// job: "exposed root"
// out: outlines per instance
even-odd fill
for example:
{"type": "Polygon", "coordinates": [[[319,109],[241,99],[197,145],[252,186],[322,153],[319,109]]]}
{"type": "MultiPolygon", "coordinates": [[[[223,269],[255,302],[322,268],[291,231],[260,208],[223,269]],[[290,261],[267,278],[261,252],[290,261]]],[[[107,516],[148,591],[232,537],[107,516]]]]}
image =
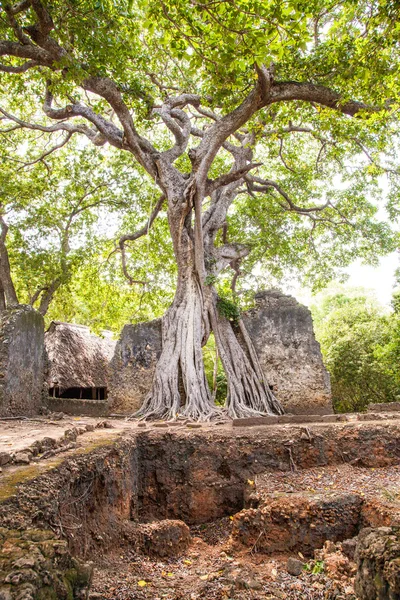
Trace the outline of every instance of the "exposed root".
{"type": "Polygon", "coordinates": [[[215,406],[207,383],[201,346],[202,338],[202,316],[203,306],[200,291],[195,280],[187,283],[186,294],[177,298],[177,302],[173,304],[163,319],[163,337],[162,352],[156,368],[155,376],[152,390],[146,398],[141,408],[134,416],[145,419],[158,419],[173,420],[180,416],[197,421],[209,421],[221,417],[221,409],[215,406]],[[181,373],[185,399],[183,404],[179,382],[179,373],[181,373]]]}
{"type": "Polygon", "coordinates": [[[283,414],[283,410],[279,402],[271,392],[260,367],[256,353],[243,323],[239,323],[244,342],[247,346],[248,356],[242,348],[233,330],[230,322],[218,313],[215,302],[211,303],[210,316],[214,333],[222,362],[228,381],[228,390],[227,407],[228,415],[232,418],[245,418],[264,415],[283,414]]]}

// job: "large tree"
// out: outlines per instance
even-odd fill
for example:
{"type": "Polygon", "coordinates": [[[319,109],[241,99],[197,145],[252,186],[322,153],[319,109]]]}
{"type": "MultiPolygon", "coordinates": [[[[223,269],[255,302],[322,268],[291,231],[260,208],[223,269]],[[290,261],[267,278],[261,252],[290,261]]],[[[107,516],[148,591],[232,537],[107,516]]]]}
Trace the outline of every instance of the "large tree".
{"type": "MultiPolygon", "coordinates": [[[[141,415],[171,418],[180,413],[196,419],[209,419],[218,413],[207,386],[201,347],[213,331],[228,383],[227,410],[232,417],[282,412],[264,379],[255,352],[242,323],[238,321],[244,346],[239,343],[226,310],[219,310],[215,283],[220,273],[231,265],[238,275],[241,261],[250,253],[248,245],[230,240],[229,222],[235,219],[235,206],[242,207],[241,198],[247,195],[255,212],[273,203],[277,214],[307,219],[309,246],[320,231],[327,237],[341,233],[347,241],[360,232],[359,208],[354,200],[358,188],[363,224],[374,213],[366,199],[364,187],[382,171],[397,175],[390,151],[385,158],[388,131],[396,125],[398,82],[398,33],[396,3],[372,1],[270,0],[113,0],[51,1],[23,0],[15,4],[2,1],[0,50],[4,89],[9,92],[8,108],[1,114],[17,128],[37,129],[44,133],[65,132],[65,141],[77,133],[99,147],[107,143],[130,155],[160,190],[160,197],[142,230],[121,239],[120,248],[126,269],[126,244],[148,231],[164,204],[167,208],[168,221],[178,273],[175,299],[163,318],[163,348],[156,370],[153,387],[141,410],[141,415]],[[362,154],[369,170],[352,186],[349,203],[346,192],[349,169],[359,170],[362,154]],[[278,157],[285,171],[272,179],[270,165],[278,157]],[[42,96],[43,118],[38,114],[37,101],[42,96]],[[185,394],[184,404],[179,390],[181,378],[185,394]]],[[[378,244],[382,227],[374,231],[364,245],[378,244]]]]}

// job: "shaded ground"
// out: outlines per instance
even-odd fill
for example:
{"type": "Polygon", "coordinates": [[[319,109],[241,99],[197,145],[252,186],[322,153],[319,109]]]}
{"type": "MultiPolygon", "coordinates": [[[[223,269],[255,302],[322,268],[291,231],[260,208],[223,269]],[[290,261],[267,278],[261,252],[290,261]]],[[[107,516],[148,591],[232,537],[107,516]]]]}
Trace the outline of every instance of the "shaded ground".
{"type": "Polygon", "coordinates": [[[343,584],[339,584],[322,574],[313,574],[305,569],[299,578],[291,575],[286,571],[287,556],[268,557],[260,554],[253,554],[247,550],[231,553],[227,538],[229,534],[229,519],[203,526],[199,535],[193,538],[193,542],[187,553],[178,559],[160,561],[137,555],[128,549],[124,552],[114,552],[96,562],[93,587],[89,599],[126,600],[141,599],[162,600],[198,600],[203,598],[208,600],[226,600],[230,598],[248,600],[253,599],[321,600],[327,598],[345,598],[349,600],[355,598],[351,581],[346,580],[343,584]],[[215,535],[215,527],[222,539],[216,545],[211,545],[204,540],[210,541],[215,535]],[[335,595],[337,590],[340,595],[335,595]]]}

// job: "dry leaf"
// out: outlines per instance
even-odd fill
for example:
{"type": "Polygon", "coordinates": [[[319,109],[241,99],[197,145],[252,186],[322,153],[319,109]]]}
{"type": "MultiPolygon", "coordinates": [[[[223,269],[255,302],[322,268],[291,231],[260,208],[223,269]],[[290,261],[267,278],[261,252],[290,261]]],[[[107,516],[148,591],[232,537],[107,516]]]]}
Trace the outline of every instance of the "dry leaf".
{"type": "Polygon", "coordinates": [[[138,586],[143,587],[147,586],[147,582],[144,580],[140,580],[137,582],[138,586]]]}

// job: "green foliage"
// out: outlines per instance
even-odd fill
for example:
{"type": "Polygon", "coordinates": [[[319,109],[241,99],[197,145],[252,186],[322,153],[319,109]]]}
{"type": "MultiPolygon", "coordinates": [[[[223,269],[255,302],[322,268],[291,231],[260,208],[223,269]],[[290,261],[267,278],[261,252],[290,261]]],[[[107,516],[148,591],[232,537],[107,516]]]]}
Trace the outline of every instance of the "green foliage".
{"type": "Polygon", "coordinates": [[[397,314],[387,314],[374,299],[362,290],[345,290],[332,293],[325,293],[319,303],[312,307],[317,339],[320,341],[325,364],[330,372],[334,407],[336,412],[363,411],[369,403],[396,401],[400,395],[400,381],[398,375],[399,338],[395,339],[393,333],[398,327],[397,314]]]}
{"type": "Polygon", "coordinates": [[[216,404],[220,406],[225,406],[228,391],[226,374],[223,369],[221,360],[219,358],[214,336],[212,333],[202,350],[206,375],[209,387],[213,395],[216,404]]]}
{"type": "Polygon", "coordinates": [[[217,281],[217,276],[212,274],[208,274],[205,278],[204,281],[205,285],[211,286],[215,284],[217,281]]]}
{"type": "MultiPolygon", "coordinates": [[[[45,84],[49,81],[57,107],[80,101],[108,119],[116,119],[105,99],[86,92],[79,86],[87,76],[107,76],[117,84],[141,135],[148,137],[160,152],[171,144],[171,133],[160,130],[161,119],[150,110],[173,93],[194,92],[220,116],[239,105],[257,79],[255,64],[275,65],[275,81],[297,81],[329,86],[345,99],[354,98],[387,109],[368,113],[361,111],[354,120],[333,110],[299,100],[277,103],[259,111],[238,133],[254,132],[254,162],[263,162],[257,174],[276,182],[303,211],[294,211],[273,186],[256,196],[241,194],[227,216],[229,238],[252,249],[240,266],[242,274],[237,287],[241,300],[257,288],[292,275],[318,290],[358,256],[373,264],[379,256],[396,248],[399,236],[377,211],[386,195],[388,214],[394,223],[399,215],[398,139],[399,75],[399,6],[395,3],[345,0],[329,4],[320,0],[246,0],[200,3],[186,0],[55,0],[47,4],[55,24],[51,35],[66,51],[56,68],[32,68],[21,74],[0,73],[3,95],[1,107],[26,120],[41,124],[55,124],[41,113],[45,84]],[[320,212],[306,213],[315,205],[326,206],[320,212]],[[293,124],[301,130],[290,131],[293,124]]],[[[55,142],[61,142],[60,134],[13,131],[2,135],[0,182],[1,198],[10,228],[8,243],[16,286],[22,301],[29,301],[36,291],[62,276],[63,284],[56,293],[52,317],[75,319],[93,326],[118,329],[123,321],[160,315],[172,297],[176,273],[167,220],[163,212],[146,237],[133,243],[127,251],[128,269],[133,278],[146,284],[129,287],[120,275],[115,257],[109,258],[119,234],[134,231],[147,220],[159,191],[129,154],[107,147],[93,147],[79,137],[60,152],[35,163],[39,155],[55,142]],[[60,232],[87,182],[107,184],[96,197],[100,203],[74,218],[68,257],[62,249],[60,232]]],[[[216,177],[232,168],[230,154],[221,149],[212,166],[208,177],[216,177]]],[[[397,328],[392,329],[393,346],[383,345],[379,360],[392,364],[397,353],[397,328]]],[[[5,18],[0,19],[0,39],[15,40],[15,33],[5,18]]],[[[225,298],[233,274],[227,271],[218,277],[218,290],[225,298]]],[[[32,7],[16,15],[22,31],[34,20],[32,7]]],[[[223,301],[220,311],[234,322],[239,318],[238,308],[223,301]]],[[[174,163],[185,174],[192,168],[186,153],[174,163]]],[[[207,121],[196,114],[196,127],[206,129],[207,121]]],[[[20,59],[4,57],[8,67],[20,64],[20,59]]],[[[206,276],[206,286],[217,283],[213,275],[206,276]]]]}
{"type": "Polygon", "coordinates": [[[224,317],[233,323],[237,324],[240,318],[241,314],[241,310],[239,306],[234,302],[228,299],[229,298],[219,297],[217,301],[217,308],[220,314],[220,315],[224,317]]]}

